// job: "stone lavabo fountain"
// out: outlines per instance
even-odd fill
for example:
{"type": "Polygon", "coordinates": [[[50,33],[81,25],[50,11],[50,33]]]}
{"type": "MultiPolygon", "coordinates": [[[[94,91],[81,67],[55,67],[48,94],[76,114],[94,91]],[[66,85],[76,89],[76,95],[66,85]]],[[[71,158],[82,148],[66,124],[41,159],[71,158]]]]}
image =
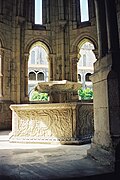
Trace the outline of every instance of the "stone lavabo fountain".
{"type": "Polygon", "coordinates": [[[79,120],[78,113],[78,96],[77,91],[81,88],[81,84],[77,82],[72,82],[65,80],[61,81],[57,81],[38,83],[37,88],[36,86],[37,91],[42,92],[47,92],[49,95],[49,103],[25,104],[11,105],[10,107],[12,111],[12,131],[9,136],[9,141],[12,142],[27,142],[48,143],[58,143],[65,144],[69,143],[71,144],[76,142],[77,143],[78,141],[79,133],[77,130],[77,125],[79,120]]]}
{"type": "Polygon", "coordinates": [[[38,83],[37,87],[36,85],[36,90],[39,92],[44,92],[48,93],[49,97],[49,102],[52,103],[62,103],[76,101],[78,100],[78,95],[77,90],[81,88],[81,84],[77,82],[72,82],[65,80],[61,80],[63,81],[54,81],[38,83]]]}

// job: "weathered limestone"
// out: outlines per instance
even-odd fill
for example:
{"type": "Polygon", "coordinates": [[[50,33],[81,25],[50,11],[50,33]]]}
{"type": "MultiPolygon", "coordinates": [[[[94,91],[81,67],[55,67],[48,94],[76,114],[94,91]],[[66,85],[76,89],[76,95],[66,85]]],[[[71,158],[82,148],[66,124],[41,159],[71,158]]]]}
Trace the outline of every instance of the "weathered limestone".
{"type": "Polygon", "coordinates": [[[53,143],[70,144],[77,143],[75,144],[82,143],[88,141],[90,141],[91,137],[93,134],[93,108],[92,104],[70,103],[51,103],[49,104],[33,104],[15,105],[11,105],[10,107],[12,111],[12,131],[10,134],[9,141],[12,142],[26,142],[53,143]]]}
{"type": "Polygon", "coordinates": [[[0,130],[10,130],[12,125],[12,120],[11,122],[12,116],[11,111],[9,107],[12,103],[13,105],[13,102],[9,101],[2,101],[1,99],[0,104],[0,130]]]}
{"type": "MultiPolygon", "coordinates": [[[[81,117],[85,111],[81,112],[81,103],[72,102],[74,97],[72,93],[76,93],[81,86],[81,84],[76,82],[71,82],[64,80],[62,81],[54,81],[38,83],[36,90],[40,92],[48,92],[50,100],[47,104],[40,103],[42,104],[31,104],[11,105],[10,107],[12,111],[12,133],[10,133],[10,139],[9,137],[10,142],[31,142],[48,143],[52,143],[56,142],[57,143],[66,144],[79,143],[81,137],[81,142],[83,137],[90,140],[91,136],[93,133],[93,114],[90,114],[88,123],[83,117],[83,121],[81,117]],[[86,124],[83,122],[86,121],[86,124]]],[[[86,111],[91,112],[92,109],[87,108],[86,111]]],[[[75,100],[77,101],[78,95],[75,100]]]]}
{"type": "Polygon", "coordinates": [[[44,92],[48,93],[49,97],[49,102],[52,103],[56,102],[59,103],[61,103],[75,101],[73,102],[78,101],[78,93],[77,93],[80,88],[81,88],[81,84],[77,82],[72,82],[65,80],[61,80],[63,81],[53,81],[38,83],[37,87],[36,85],[36,90],[40,92],[44,92]]]}
{"type": "Polygon", "coordinates": [[[97,16],[98,20],[98,36],[99,41],[101,41],[99,44],[101,43],[99,51],[99,58],[94,67],[95,71],[94,74],[91,78],[92,82],[93,82],[94,94],[94,125],[95,131],[90,150],[88,150],[88,154],[89,154],[104,164],[110,164],[114,169],[115,163],[115,154],[116,148],[118,145],[120,141],[120,114],[119,116],[120,108],[120,103],[119,98],[120,93],[119,86],[120,78],[120,74],[117,67],[119,67],[119,54],[120,54],[118,42],[118,32],[117,28],[115,6],[115,2],[112,0],[109,2],[108,0],[99,2],[99,0],[96,0],[96,8],[98,13],[99,11],[99,16],[97,16]],[[106,22],[104,25],[104,29],[103,29],[101,20],[103,16],[101,12],[105,13],[106,15],[106,22]],[[103,37],[101,40],[101,34],[104,36],[107,41],[103,46],[102,42],[103,44],[103,37]],[[106,7],[100,10],[100,6],[106,7]],[[102,31],[106,29],[107,31],[107,37],[105,31],[102,31]],[[115,33],[115,37],[113,39],[113,32],[115,33]],[[111,9],[112,11],[113,16],[111,16],[111,9]],[[102,3],[101,5],[98,3],[102,3]]]}
{"type": "MultiPolygon", "coordinates": [[[[0,2],[0,48],[4,49],[4,54],[0,53],[1,56],[2,70],[0,68],[0,82],[4,82],[0,84],[0,95],[2,92],[2,97],[0,97],[0,100],[10,101],[14,103],[28,103],[28,63],[29,53],[31,46],[35,43],[39,41],[46,45],[49,51],[48,55],[49,67],[49,81],[65,80],[77,82],[77,74],[78,50],[78,45],[83,38],[89,37],[91,40],[91,42],[97,42],[96,26],[95,21],[95,15],[94,17],[90,15],[90,19],[91,25],[80,28],[79,7],[78,9],[79,4],[75,1],[70,1],[44,0],[43,3],[43,26],[35,25],[34,22],[35,17],[34,12],[34,0],[22,1],[14,1],[12,2],[9,0],[4,1],[2,0],[0,2]]],[[[75,100],[77,96],[74,94],[75,100]]],[[[90,7],[90,8],[92,12],[91,5],[90,7]]]]}

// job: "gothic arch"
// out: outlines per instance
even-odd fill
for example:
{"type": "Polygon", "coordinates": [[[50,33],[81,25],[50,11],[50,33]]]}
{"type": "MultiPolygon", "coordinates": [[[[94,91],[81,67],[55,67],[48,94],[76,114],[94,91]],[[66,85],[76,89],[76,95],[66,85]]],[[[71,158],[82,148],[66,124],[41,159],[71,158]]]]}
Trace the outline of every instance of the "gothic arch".
{"type": "Polygon", "coordinates": [[[50,45],[49,44],[49,43],[46,39],[45,37],[45,39],[41,38],[34,38],[36,39],[31,38],[26,44],[25,49],[25,53],[29,53],[30,50],[32,46],[38,42],[40,42],[42,46],[43,46],[46,51],[50,50],[49,51],[49,54],[52,54],[53,52],[53,51],[50,45]]]}
{"type": "Polygon", "coordinates": [[[94,40],[96,39],[91,36],[92,35],[85,34],[84,33],[81,37],[81,35],[77,37],[73,43],[71,48],[71,52],[74,52],[79,53],[80,47],[87,41],[93,44],[95,48],[95,51],[97,51],[98,47],[97,40],[94,40]]]}

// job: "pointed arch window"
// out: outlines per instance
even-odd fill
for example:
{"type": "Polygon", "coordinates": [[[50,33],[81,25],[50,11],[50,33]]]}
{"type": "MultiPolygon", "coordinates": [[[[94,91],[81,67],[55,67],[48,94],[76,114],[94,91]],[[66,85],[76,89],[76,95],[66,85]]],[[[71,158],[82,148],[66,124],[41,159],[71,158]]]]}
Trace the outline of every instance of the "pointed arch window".
{"type": "Polygon", "coordinates": [[[89,21],[89,11],[88,4],[88,0],[80,0],[80,10],[81,22],[84,22],[89,21]]]}
{"type": "Polygon", "coordinates": [[[35,0],[35,24],[42,25],[43,24],[42,19],[42,0],[35,0]]]}

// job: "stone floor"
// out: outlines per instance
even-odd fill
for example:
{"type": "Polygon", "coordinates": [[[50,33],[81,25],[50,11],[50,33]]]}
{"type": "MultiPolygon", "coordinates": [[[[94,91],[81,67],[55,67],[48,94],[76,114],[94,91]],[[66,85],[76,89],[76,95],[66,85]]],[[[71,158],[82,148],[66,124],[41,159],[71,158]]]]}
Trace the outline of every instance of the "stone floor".
{"type": "Polygon", "coordinates": [[[30,179],[37,180],[44,180],[48,179],[52,180],[57,179],[57,180],[62,179],[81,179],[83,180],[88,179],[92,180],[95,179],[99,179],[103,180],[104,179],[111,178],[115,180],[114,175],[111,171],[109,167],[103,166],[96,161],[90,157],[87,157],[87,151],[90,147],[90,144],[82,145],[51,145],[31,144],[9,143],[8,138],[9,131],[0,131],[0,180],[5,179],[32,180],[30,179]]]}

